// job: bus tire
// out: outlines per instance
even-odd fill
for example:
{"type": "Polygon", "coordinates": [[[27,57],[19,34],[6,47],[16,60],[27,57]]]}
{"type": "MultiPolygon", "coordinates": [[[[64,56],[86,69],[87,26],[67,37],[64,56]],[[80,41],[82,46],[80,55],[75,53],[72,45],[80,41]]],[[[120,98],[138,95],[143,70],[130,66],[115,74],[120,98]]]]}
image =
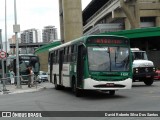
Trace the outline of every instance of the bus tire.
{"type": "Polygon", "coordinates": [[[110,90],[109,93],[109,95],[115,95],[115,90],[110,90]]]}
{"type": "Polygon", "coordinates": [[[60,90],[60,85],[57,84],[57,80],[56,75],[54,75],[54,79],[55,87],[56,90],[60,90]]]}
{"type": "Polygon", "coordinates": [[[144,82],[147,86],[151,86],[152,85],[154,80],[152,79],[154,78],[147,78],[149,79],[145,79],[144,82]]]}
{"type": "Polygon", "coordinates": [[[81,97],[82,93],[81,95],[81,90],[78,88],[77,88],[75,80],[72,80],[72,90],[76,97],[81,97]]]}

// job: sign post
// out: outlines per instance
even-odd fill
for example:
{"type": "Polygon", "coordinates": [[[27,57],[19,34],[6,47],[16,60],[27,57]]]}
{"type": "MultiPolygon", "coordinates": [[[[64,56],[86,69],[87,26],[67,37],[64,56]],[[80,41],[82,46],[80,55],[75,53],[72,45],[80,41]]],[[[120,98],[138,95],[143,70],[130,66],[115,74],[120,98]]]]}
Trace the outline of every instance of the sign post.
{"type": "Polygon", "coordinates": [[[0,58],[2,59],[6,58],[6,52],[2,51],[0,51],[0,58]]]}

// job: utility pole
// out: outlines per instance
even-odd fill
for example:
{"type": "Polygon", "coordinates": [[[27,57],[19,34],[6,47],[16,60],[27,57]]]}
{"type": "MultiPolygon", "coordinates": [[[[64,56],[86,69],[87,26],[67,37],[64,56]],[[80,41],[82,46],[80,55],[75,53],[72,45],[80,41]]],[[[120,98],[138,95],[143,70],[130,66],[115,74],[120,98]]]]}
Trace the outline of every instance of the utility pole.
{"type": "Polygon", "coordinates": [[[16,0],[14,0],[14,9],[15,21],[15,25],[13,25],[13,32],[15,33],[16,45],[16,73],[17,79],[16,77],[17,83],[17,88],[21,88],[20,78],[19,71],[19,43],[18,36],[18,32],[20,32],[20,25],[17,25],[17,17],[16,4],[16,0]]]}
{"type": "MultiPolygon", "coordinates": [[[[2,29],[0,29],[0,38],[1,50],[2,52],[3,48],[2,37],[2,29]]],[[[2,69],[2,78],[4,78],[4,61],[5,60],[1,59],[2,69]]]]}
{"type": "Polygon", "coordinates": [[[8,61],[7,56],[7,0],[5,0],[5,42],[6,56],[6,67],[5,65],[6,69],[6,78],[7,76],[7,68],[8,70],[7,65],[8,61]]]}
{"type": "MultiPolygon", "coordinates": [[[[7,79],[5,78],[4,65],[4,59],[2,57],[1,61],[2,67],[2,76],[1,80],[3,81],[3,91],[7,91],[5,84],[5,83],[7,79]]],[[[0,28],[0,41],[1,47],[1,51],[3,51],[3,47],[2,38],[2,30],[0,28]]]]}

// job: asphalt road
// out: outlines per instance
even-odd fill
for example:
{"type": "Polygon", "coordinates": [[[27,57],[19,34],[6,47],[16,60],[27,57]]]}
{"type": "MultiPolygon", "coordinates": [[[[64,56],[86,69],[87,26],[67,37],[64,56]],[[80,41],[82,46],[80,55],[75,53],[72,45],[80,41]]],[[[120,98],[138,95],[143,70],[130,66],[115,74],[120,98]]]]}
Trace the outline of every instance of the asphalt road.
{"type": "MultiPolygon", "coordinates": [[[[110,96],[107,94],[102,93],[98,92],[87,92],[81,97],[75,97],[69,89],[61,90],[55,90],[53,86],[53,88],[48,88],[37,92],[29,93],[14,94],[2,95],[0,97],[0,111],[160,111],[160,82],[153,82],[155,83],[151,86],[147,86],[143,84],[145,83],[133,83],[133,86],[131,90],[120,90],[115,92],[117,93],[113,96],[110,96]]],[[[153,118],[147,117],[86,117],[88,118],[82,117],[66,117],[68,118],[62,117],[53,117],[51,118],[35,118],[33,119],[35,120],[83,120],[81,119],[88,120],[159,120],[160,118],[160,117],[151,117],[153,118]]],[[[29,120],[34,118],[23,118],[24,119],[29,120]]],[[[15,118],[17,120],[21,120],[22,118],[15,118]]],[[[8,118],[7,118],[9,120],[14,118],[8,118]]],[[[0,118],[0,120],[4,119],[0,118]]]]}

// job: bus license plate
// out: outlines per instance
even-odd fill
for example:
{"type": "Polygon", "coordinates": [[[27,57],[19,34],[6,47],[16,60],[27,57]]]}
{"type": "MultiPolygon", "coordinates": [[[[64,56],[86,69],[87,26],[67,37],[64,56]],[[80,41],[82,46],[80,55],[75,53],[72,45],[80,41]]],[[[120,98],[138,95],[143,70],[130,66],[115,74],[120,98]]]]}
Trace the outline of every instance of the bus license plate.
{"type": "Polygon", "coordinates": [[[114,83],[107,83],[106,86],[111,87],[115,86],[114,85],[114,83]]]}

